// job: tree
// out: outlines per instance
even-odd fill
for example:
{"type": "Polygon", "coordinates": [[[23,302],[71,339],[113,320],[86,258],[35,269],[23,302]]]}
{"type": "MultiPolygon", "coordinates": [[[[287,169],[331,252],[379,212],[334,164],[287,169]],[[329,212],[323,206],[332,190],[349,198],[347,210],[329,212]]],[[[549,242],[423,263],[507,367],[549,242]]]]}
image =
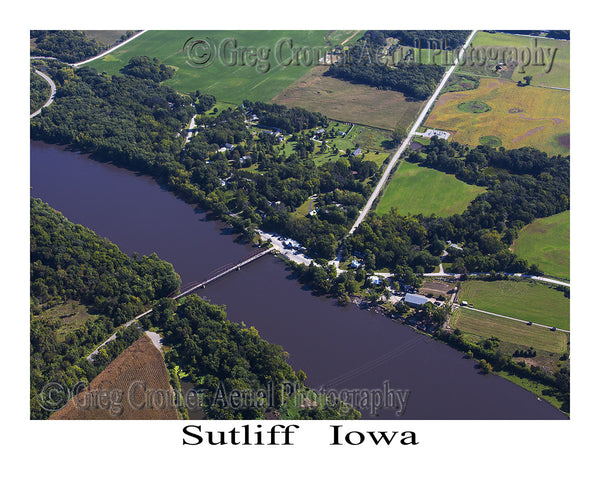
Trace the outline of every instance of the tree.
{"type": "Polygon", "coordinates": [[[480,369],[483,374],[488,374],[492,371],[492,367],[485,359],[481,359],[478,364],[478,368],[480,369]]]}

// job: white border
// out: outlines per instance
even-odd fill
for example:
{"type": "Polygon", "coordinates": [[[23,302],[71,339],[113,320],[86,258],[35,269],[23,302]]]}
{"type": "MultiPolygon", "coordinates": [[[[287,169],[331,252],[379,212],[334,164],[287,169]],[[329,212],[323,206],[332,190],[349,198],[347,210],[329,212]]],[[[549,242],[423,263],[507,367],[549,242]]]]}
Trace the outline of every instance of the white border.
{"type": "MultiPolygon", "coordinates": [[[[26,2],[5,11],[2,39],[5,65],[2,74],[4,104],[2,123],[5,171],[2,193],[3,222],[2,241],[4,264],[2,282],[4,313],[2,411],[9,421],[4,433],[9,449],[3,458],[18,470],[51,478],[80,475],[86,478],[123,477],[129,473],[157,478],[169,476],[244,475],[253,478],[280,475],[291,478],[322,477],[373,478],[378,474],[434,478],[567,478],[578,471],[598,471],[592,464],[596,453],[594,429],[597,424],[595,359],[596,343],[594,337],[598,315],[588,269],[597,264],[594,230],[597,213],[598,154],[588,147],[596,137],[585,128],[598,124],[590,109],[597,109],[597,66],[594,15],[590,8],[562,2],[528,3],[520,1],[486,2],[429,1],[420,3],[378,2],[326,4],[312,0],[289,4],[262,1],[227,3],[191,2],[187,3],[147,2],[132,4],[111,0],[98,3],[64,2],[26,2]],[[27,269],[29,172],[28,165],[28,97],[28,64],[29,29],[65,28],[182,29],[186,28],[255,29],[308,28],[314,29],[347,28],[572,28],[572,204],[572,344],[572,419],[568,421],[453,421],[359,422],[360,429],[396,429],[417,431],[419,447],[328,447],[328,422],[303,423],[297,447],[182,447],[181,422],[32,422],[28,420],[28,276],[27,269]]],[[[217,421],[208,425],[216,430],[217,421]]]]}

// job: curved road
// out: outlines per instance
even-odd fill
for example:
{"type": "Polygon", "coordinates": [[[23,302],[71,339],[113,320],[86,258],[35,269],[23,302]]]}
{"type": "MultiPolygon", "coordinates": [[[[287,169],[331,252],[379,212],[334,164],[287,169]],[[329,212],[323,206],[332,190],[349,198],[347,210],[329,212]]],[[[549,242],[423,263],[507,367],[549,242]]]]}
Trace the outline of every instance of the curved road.
{"type": "Polygon", "coordinates": [[[50,77],[38,70],[35,70],[35,73],[42,77],[50,86],[51,92],[50,96],[47,102],[39,109],[35,112],[30,115],[30,119],[36,116],[40,113],[42,109],[50,105],[54,100],[56,92],[56,86],[50,77]]]}
{"type": "Polygon", "coordinates": [[[106,55],[111,53],[126,44],[148,31],[146,30],[142,30],[128,39],[122,42],[100,54],[94,57],[77,63],[71,64],[74,67],[79,67],[85,64],[100,58],[106,55]]]}

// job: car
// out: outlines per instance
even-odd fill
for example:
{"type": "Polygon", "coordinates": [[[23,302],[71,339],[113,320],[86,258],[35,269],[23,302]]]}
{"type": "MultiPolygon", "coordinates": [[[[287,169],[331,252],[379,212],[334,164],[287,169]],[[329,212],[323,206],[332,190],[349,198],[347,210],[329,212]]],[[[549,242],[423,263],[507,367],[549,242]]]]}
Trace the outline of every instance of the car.
{"type": "Polygon", "coordinates": [[[553,327],[549,330],[554,331],[558,330],[555,328],[557,327],[553,327]]]}
{"type": "Polygon", "coordinates": [[[532,324],[532,323],[530,320],[528,323],[527,321],[527,325],[531,326],[532,324]]]}

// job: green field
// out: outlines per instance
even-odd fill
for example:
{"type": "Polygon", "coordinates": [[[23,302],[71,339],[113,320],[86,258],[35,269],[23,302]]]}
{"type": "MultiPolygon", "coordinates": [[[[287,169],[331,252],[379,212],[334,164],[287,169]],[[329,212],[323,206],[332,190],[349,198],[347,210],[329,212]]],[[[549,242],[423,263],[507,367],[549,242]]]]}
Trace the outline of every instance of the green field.
{"type": "Polygon", "coordinates": [[[570,302],[563,293],[544,284],[540,284],[529,281],[512,281],[508,280],[492,281],[471,280],[461,283],[459,290],[458,300],[471,303],[478,309],[523,320],[568,330],[570,329],[570,302]]]}
{"type": "Polygon", "coordinates": [[[492,47],[496,47],[499,52],[515,49],[523,55],[523,67],[509,66],[502,71],[496,72],[495,67],[502,58],[495,59],[493,54],[487,54],[488,61],[483,65],[478,65],[478,59],[474,57],[473,65],[460,66],[457,71],[462,73],[483,75],[498,78],[506,78],[515,82],[522,80],[524,76],[532,76],[531,85],[566,88],[570,88],[570,41],[564,40],[538,38],[502,33],[493,33],[480,31],[475,36],[471,45],[475,48],[485,48],[487,52],[492,47]],[[544,57],[540,56],[542,51],[555,54],[551,64],[546,52],[544,57]],[[530,52],[531,57],[528,63],[526,52],[530,52]]]}
{"type": "Polygon", "coordinates": [[[520,346],[527,348],[533,346],[535,350],[542,350],[554,353],[562,353],[568,350],[569,335],[560,331],[552,331],[546,328],[533,325],[529,326],[523,323],[466,309],[461,308],[454,311],[451,323],[452,327],[460,329],[463,333],[473,337],[475,341],[484,340],[493,336],[497,337],[500,341],[508,344],[507,353],[511,353],[520,346]]]}
{"type": "Polygon", "coordinates": [[[513,243],[512,248],[515,254],[538,266],[546,275],[569,279],[570,265],[570,211],[566,211],[559,214],[536,220],[522,229],[517,240],[513,243]]]}
{"type": "Polygon", "coordinates": [[[60,325],[55,333],[56,339],[59,343],[64,341],[67,335],[75,331],[89,320],[96,320],[99,315],[92,314],[87,307],[74,300],[69,300],[65,302],[43,311],[38,315],[34,316],[35,319],[45,323],[60,325]]]}
{"type": "MultiPolygon", "coordinates": [[[[100,72],[119,75],[119,70],[126,65],[132,56],[142,55],[159,58],[162,62],[177,69],[175,76],[164,83],[186,94],[199,89],[202,93],[215,95],[218,100],[239,104],[245,99],[256,101],[269,101],[276,95],[308,72],[317,64],[318,58],[311,64],[309,60],[312,54],[306,53],[306,60],[294,61],[288,66],[283,65],[293,57],[289,41],[279,42],[285,39],[292,40],[291,48],[306,48],[309,53],[313,47],[328,47],[325,37],[333,35],[325,31],[298,30],[282,31],[189,31],[177,30],[173,31],[149,31],[109,55],[88,64],[100,72]],[[252,58],[242,50],[252,48],[263,52],[264,56],[252,58]],[[237,43],[224,43],[228,39],[235,39],[237,43]],[[237,59],[235,66],[227,66],[234,63],[234,55],[237,59]],[[204,44],[213,46],[203,50],[204,44]],[[205,59],[204,68],[198,68],[205,59]]],[[[358,34],[351,41],[358,39],[358,34]]],[[[334,35],[336,39],[342,36],[334,35]]]]}
{"type": "Polygon", "coordinates": [[[491,110],[490,106],[483,102],[477,101],[470,101],[468,102],[462,103],[457,106],[458,109],[464,112],[469,113],[475,113],[473,114],[483,113],[491,110]]]}
{"type": "Polygon", "coordinates": [[[485,191],[485,188],[464,183],[452,175],[404,161],[400,165],[392,176],[376,209],[376,213],[385,213],[392,207],[396,207],[401,215],[416,214],[446,216],[462,213],[471,201],[481,193],[485,191]]]}

